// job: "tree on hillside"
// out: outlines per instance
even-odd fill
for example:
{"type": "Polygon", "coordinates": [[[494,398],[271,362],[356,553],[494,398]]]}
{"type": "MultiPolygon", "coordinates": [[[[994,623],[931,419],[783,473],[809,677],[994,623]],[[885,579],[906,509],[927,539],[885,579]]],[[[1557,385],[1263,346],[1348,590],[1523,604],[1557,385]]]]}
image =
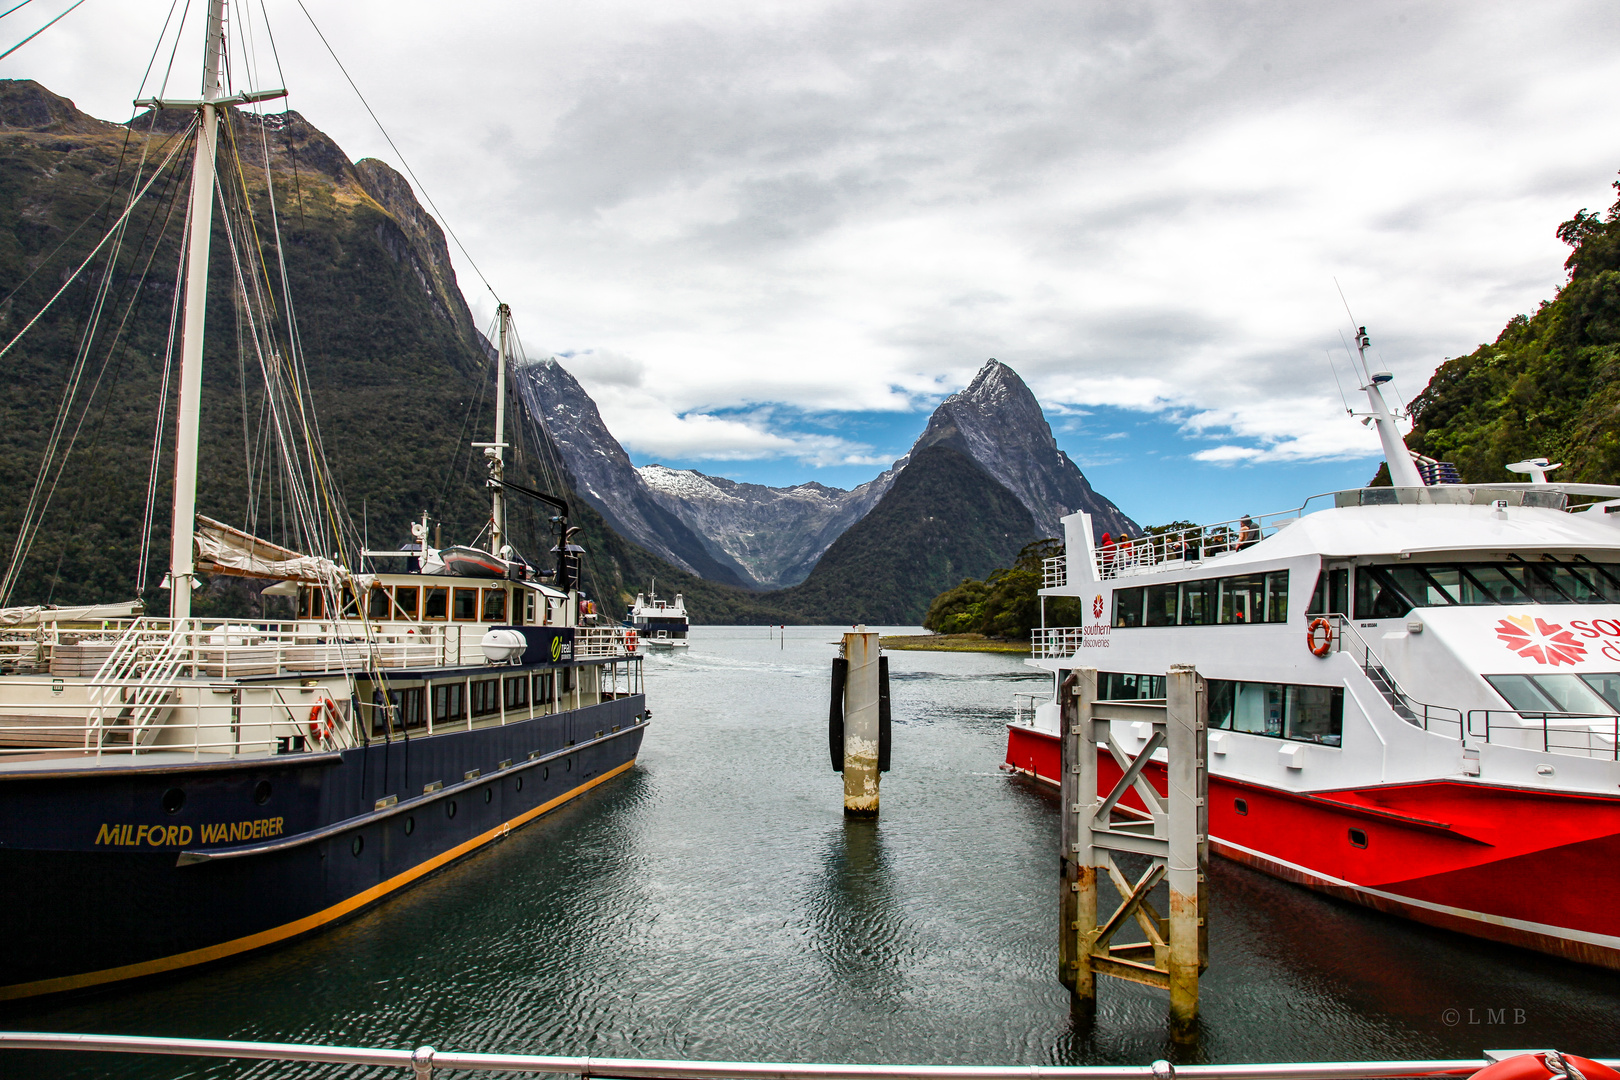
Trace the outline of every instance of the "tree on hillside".
{"type": "MultiPolygon", "coordinates": [[[[996,569],[983,581],[968,579],[935,597],[923,621],[924,628],[940,633],[979,633],[991,637],[1012,640],[1027,638],[1031,630],[1041,625],[1041,599],[1037,592],[1043,586],[1044,560],[1064,554],[1063,541],[1047,538],[1025,545],[1011,568],[996,569]]],[[[1046,600],[1046,626],[1079,626],[1083,613],[1082,605],[1072,598],[1060,597],[1046,600]]]]}

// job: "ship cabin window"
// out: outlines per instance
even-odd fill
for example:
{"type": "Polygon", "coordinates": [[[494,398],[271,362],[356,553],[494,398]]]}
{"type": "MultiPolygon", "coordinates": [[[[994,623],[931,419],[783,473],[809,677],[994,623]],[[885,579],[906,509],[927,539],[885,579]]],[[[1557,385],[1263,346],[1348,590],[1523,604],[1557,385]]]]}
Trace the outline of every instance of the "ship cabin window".
{"type": "Polygon", "coordinates": [[[542,672],[534,674],[534,701],[539,704],[546,704],[555,700],[555,674],[551,672],[542,672]]]}
{"type": "Polygon", "coordinates": [[[324,595],[320,587],[301,587],[299,591],[299,606],[298,619],[319,619],[324,617],[324,595]]]}
{"type": "Polygon", "coordinates": [[[1113,627],[1224,625],[1287,622],[1289,571],[1281,571],[1170,583],[1114,590],[1113,627]]]}
{"type": "Polygon", "coordinates": [[[436,685],[432,686],[433,719],[435,723],[459,720],[465,717],[463,684],[457,682],[436,685]]]}
{"type": "Polygon", "coordinates": [[[407,620],[416,620],[419,610],[419,586],[397,586],[394,591],[394,598],[396,618],[407,620]]]}
{"type": "Polygon", "coordinates": [[[509,677],[504,680],[504,703],[507,710],[527,709],[529,702],[530,681],[527,675],[509,677]]]}
{"type": "Polygon", "coordinates": [[[356,600],[356,595],[352,587],[346,584],[341,589],[341,617],[346,619],[358,617],[359,611],[356,600]]]}
{"type": "Polygon", "coordinates": [[[501,712],[500,679],[487,679],[471,682],[472,716],[482,716],[501,712]]]}
{"type": "Polygon", "coordinates": [[[453,589],[452,615],[453,621],[464,622],[477,622],[479,613],[479,590],[475,588],[458,588],[453,589]]]}
{"type": "Polygon", "coordinates": [[[1243,682],[1226,680],[1208,680],[1209,704],[1208,721],[1210,729],[1227,729],[1245,733],[1334,746],[1342,745],[1343,688],[1243,682]]]}
{"type": "Polygon", "coordinates": [[[1152,699],[1163,700],[1166,695],[1166,676],[1158,675],[1098,672],[1098,700],[1123,701],[1152,699]]]}
{"type": "Polygon", "coordinates": [[[482,610],[482,620],[487,623],[500,623],[505,621],[506,615],[506,592],[502,589],[487,589],[483,591],[482,610]]]}
{"type": "Polygon", "coordinates": [[[380,586],[374,586],[368,591],[367,604],[367,617],[373,619],[389,619],[390,600],[387,588],[380,586]]]}
{"type": "Polygon", "coordinates": [[[525,625],[536,625],[536,598],[534,593],[525,591],[523,595],[523,606],[522,617],[525,625]]]}
{"type": "Polygon", "coordinates": [[[1540,562],[1421,564],[1412,563],[1363,565],[1356,572],[1355,618],[1362,619],[1386,619],[1403,617],[1413,608],[1457,605],[1603,603],[1620,603],[1620,565],[1585,562],[1540,562]]]}
{"type": "Polygon", "coordinates": [[[1533,675],[1485,675],[1486,680],[1517,712],[1534,714],[1557,713],[1593,714],[1606,717],[1620,710],[1620,674],[1543,674],[1533,675]]]}
{"type": "Polygon", "coordinates": [[[575,669],[571,668],[564,668],[559,670],[560,680],[560,688],[562,693],[570,693],[575,689],[576,681],[576,674],[575,669]]]}
{"type": "Polygon", "coordinates": [[[423,610],[423,621],[446,621],[448,614],[449,588],[441,586],[424,587],[423,610]]]}
{"type": "Polygon", "coordinates": [[[1330,614],[1348,615],[1350,609],[1349,590],[1349,571],[1347,567],[1325,569],[1319,574],[1310,604],[1306,612],[1307,616],[1330,614]]]}
{"type": "MultiPolygon", "coordinates": [[[[423,710],[423,688],[416,687],[389,691],[389,700],[393,707],[392,727],[395,732],[422,727],[425,722],[423,710]]],[[[388,721],[385,709],[373,708],[372,735],[383,735],[388,721]]],[[[373,694],[373,705],[380,704],[381,696],[380,691],[373,694]]]]}

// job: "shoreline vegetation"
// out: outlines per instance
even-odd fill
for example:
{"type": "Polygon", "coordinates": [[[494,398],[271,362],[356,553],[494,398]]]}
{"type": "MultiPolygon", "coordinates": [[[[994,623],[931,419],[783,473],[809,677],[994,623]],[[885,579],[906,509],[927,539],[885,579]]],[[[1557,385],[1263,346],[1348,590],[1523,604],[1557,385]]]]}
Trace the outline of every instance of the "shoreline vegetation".
{"type": "Polygon", "coordinates": [[[883,636],[880,640],[881,647],[888,650],[910,651],[982,652],[1027,655],[1031,652],[1029,642],[991,638],[979,633],[957,633],[952,634],[899,635],[883,636]]]}

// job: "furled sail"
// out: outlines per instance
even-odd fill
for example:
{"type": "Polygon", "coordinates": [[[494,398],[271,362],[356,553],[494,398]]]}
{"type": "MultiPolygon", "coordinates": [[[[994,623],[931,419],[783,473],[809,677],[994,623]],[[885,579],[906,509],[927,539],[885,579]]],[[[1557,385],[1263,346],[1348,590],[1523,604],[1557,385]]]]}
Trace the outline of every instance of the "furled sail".
{"type": "Polygon", "coordinates": [[[0,627],[29,626],[52,622],[91,622],[134,617],[143,613],[144,607],[140,600],[130,602],[73,607],[41,606],[25,606],[0,608],[0,627]]]}
{"type": "Polygon", "coordinates": [[[194,539],[196,556],[195,565],[198,572],[312,583],[332,582],[343,573],[336,563],[323,557],[305,555],[253,536],[243,531],[199,514],[194,539]]]}

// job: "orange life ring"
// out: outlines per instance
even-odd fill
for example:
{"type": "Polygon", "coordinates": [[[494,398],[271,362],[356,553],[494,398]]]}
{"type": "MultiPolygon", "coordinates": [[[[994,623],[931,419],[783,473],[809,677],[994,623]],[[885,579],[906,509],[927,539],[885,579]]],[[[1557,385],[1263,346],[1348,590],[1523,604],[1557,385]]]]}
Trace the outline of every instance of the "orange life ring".
{"type": "Polygon", "coordinates": [[[1331,650],[1334,636],[1332,624],[1326,618],[1318,617],[1309,624],[1307,635],[1308,648],[1317,657],[1326,657],[1331,650]],[[1323,632],[1323,636],[1319,641],[1316,634],[1319,629],[1323,632]]]}
{"type": "Polygon", "coordinates": [[[339,716],[335,702],[329,698],[324,698],[317,701],[311,709],[309,716],[308,727],[312,739],[323,742],[327,740],[338,724],[339,716]]]}
{"type": "Polygon", "coordinates": [[[624,638],[624,642],[627,653],[635,653],[638,646],[638,632],[634,629],[627,629],[624,638]]]}
{"type": "Polygon", "coordinates": [[[1472,1074],[1471,1080],[1573,1080],[1577,1074],[1585,1080],[1620,1080],[1620,1073],[1606,1066],[1582,1057],[1553,1053],[1522,1054],[1496,1062],[1472,1074]]]}

